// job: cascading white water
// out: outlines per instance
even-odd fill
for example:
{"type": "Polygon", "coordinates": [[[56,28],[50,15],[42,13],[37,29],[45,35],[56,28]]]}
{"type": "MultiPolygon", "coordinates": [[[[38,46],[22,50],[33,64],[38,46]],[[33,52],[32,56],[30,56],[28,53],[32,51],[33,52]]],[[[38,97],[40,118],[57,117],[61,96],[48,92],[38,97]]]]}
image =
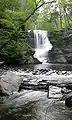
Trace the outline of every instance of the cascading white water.
{"type": "Polygon", "coordinates": [[[34,30],[34,39],[36,44],[35,49],[36,52],[35,53],[34,57],[36,57],[40,62],[45,63],[47,62],[48,55],[48,51],[52,49],[52,45],[50,43],[47,35],[47,31],[39,30],[34,30]]]}

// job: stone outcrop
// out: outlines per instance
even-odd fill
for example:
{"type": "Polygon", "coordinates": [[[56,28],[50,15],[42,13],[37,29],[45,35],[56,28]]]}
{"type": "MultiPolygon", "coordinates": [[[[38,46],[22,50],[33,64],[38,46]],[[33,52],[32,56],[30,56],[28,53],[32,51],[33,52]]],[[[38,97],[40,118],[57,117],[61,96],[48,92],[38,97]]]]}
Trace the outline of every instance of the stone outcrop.
{"type": "Polygon", "coordinates": [[[33,64],[41,64],[43,62],[41,62],[36,58],[34,58],[34,60],[33,64]]]}
{"type": "Polygon", "coordinates": [[[72,107],[72,92],[68,94],[66,100],[65,101],[65,105],[68,107],[72,107]]]}
{"type": "Polygon", "coordinates": [[[49,58],[47,62],[56,63],[66,63],[67,61],[64,55],[64,54],[61,49],[54,45],[52,49],[49,51],[48,56],[49,58]]]}
{"type": "Polygon", "coordinates": [[[68,30],[63,30],[59,32],[57,31],[55,32],[50,34],[49,39],[51,43],[53,46],[52,50],[50,51],[49,52],[49,58],[51,62],[55,62],[58,63],[56,62],[61,63],[70,63],[68,64],[72,63],[72,29],[66,29],[68,30]]]}
{"type": "Polygon", "coordinates": [[[20,65],[24,65],[25,63],[26,62],[26,64],[41,64],[41,62],[37,58],[34,58],[34,56],[29,56],[29,55],[28,56],[24,56],[25,58],[22,59],[20,60],[21,61],[21,64],[20,65]],[[25,58],[27,58],[25,59],[25,58]],[[26,61],[25,60],[26,60],[26,61]],[[25,61],[25,62],[24,61],[25,61]]]}
{"type": "Polygon", "coordinates": [[[33,31],[29,31],[28,33],[28,37],[27,42],[33,49],[35,47],[34,34],[34,32],[33,31]]]}
{"type": "Polygon", "coordinates": [[[8,71],[6,74],[6,75],[1,76],[0,81],[0,96],[7,96],[11,94],[15,91],[18,91],[18,88],[21,83],[22,79],[24,78],[22,77],[17,75],[11,71],[8,71]]]}
{"type": "Polygon", "coordinates": [[[69,84],[66,84],[65,88],[61,90],[62,94],[63,94],[63,98],[65,101],[65,105],[68,107],[72,107],[72,83],[67,83],[69,84]]]}
{"type": "MultiPolygon", "coordinates": [[[[27,41],[26,42],[33,48],[37,47],[36,46],[36,44],[34,38],[34,33],[31,29],[28,33],[27,41]]],[[[28,64],[41,64],[43,62],[41,62],[36,58],[29,56],[28,57],[28,64]]]]}
{"type": "Polygon", "coordinates": [[[9,95],[1,85],[0,86],[0,94],[1,98],[3,96],[9,96],[9,95]]]}

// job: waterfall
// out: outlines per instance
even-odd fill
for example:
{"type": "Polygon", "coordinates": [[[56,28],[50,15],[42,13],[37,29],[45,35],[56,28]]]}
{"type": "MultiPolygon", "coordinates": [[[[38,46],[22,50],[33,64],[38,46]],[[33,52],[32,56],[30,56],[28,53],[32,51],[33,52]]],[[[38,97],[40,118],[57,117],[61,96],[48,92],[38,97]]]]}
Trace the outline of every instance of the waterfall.
{"type": "Polygon", "coordinates": [[[47,35],[47,31],[39,30],[34,30],[34,36],[35,46],[36,44],[35,48],[35,52],[34,57],[36,57],[40,62],[45,63],[47,62],[48,56],[48,51],[52,49],[52,45],[51,45],[47,35]]]}

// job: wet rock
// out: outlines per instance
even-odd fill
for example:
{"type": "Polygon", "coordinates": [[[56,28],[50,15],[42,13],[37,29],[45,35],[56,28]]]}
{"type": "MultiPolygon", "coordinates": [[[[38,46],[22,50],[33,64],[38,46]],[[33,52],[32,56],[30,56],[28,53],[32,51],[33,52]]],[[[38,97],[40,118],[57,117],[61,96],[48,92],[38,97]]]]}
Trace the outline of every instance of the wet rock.
{"type": "Polygon", "coordinates": [[[66,63],[67,61],[61,49],[59,48],[55,45],[56,46],[52,46],[54,47],[50,50],[48,56],[49,54],[49,61],[47,62],[56,63],[66,63]]]}
{"type": "Polygon", "coordinates": [[[36,70],[35,70],[31,73],[34,75],[38,75],[42,74],[42,75],[47,73],[47,72],[51,70],[43,69],[38,69],[36,70]]]}
{"type": "Polygon", "coordinates": [[[38,70],[36,70],[31,73],[34,75],[39,75],[40,73],[40,71],[38,70]]]}
{"type": "Polygon", "coordinates": [[[52,70],[50,70],[50,71],[46,73],[46,75],[50,75],[55,72],[52,70]]]}
{"type": "Polygon", "coordinates": [[[0,84],[0,94],[1,98],[3,96],[9,96],[9,95],[5,90],[5,88],[4,90],[0,84]]]}
{"type": "Polygon", "coordinates": [[[61,93],[63,94],[67,94],[71,92],[72,91],[65,88],[67,87],[65,87],[61,89],[61,93]]]}
{"type": "Polygon", "coordinates": [[[67,63],[71,64],[72,62],[72,29],[68,29],[66,30],[62,30],[58,32],[58,31],[51,33],[50,38],[51,39],[49,39],[51,43],[53,46],[52,50],[49,52],[49,58],[51,62],[67,63]]]}
{"type": "Polygon", "coordinates": [[[72,107],[72,92],[68,94],[66,100],[65,101],[65,105],[68,107],[72,107]]]}
{"type": "Polygon", "coordinates": [[[4,64],[4,61],[2,61],[1,63],[0,61],[0,66],[4,64]]]}
{"type": "Polygon", "coordinates": [[[0,95],[2,96],[11,95],[14,91],[18,91],[19,86],[21,83],[23,79],[23,77],[21,76],[16,75],[16,74],[11,71],[8,71],[6,74],[1,77],[0,82],[0,95]]]}
{"type": "Polygon", "coordinates": [[[61,99],[61,100],[65,100],[65,105],[68,107],[72,107],[72,90],[65,89],[67,88],[65,87],[61,89],[61,92],[63,95],[61,99]]]}
{"type": "Polygon", "coordinates": [[[20,84],[18,91],[19,93],[22,89],[21,85],[20,84]]]}
{"type": "Polygon", "coordinates": [[[68,83],[67,85],[66,83],[66,88],[72,90],[72,83],[68,83]]]}
{"type": "Polygon", "coordinates": [[[33,64],[42,64],[42,62],[41,62],[36,58],[34,58],[34,60],[33,64]]]}
{"type": "Polygon", "coordinates": [[[39,71],[43,74],[42,75],[47,73],[49,71],[46,69],[42,69],[39,71]]]}
{"type": "Polygon", "coordinates": [[[42,80],[37,83],[43,83],[41,84],[45,83],[43,84],[47,83],[47,80],[43,80],[45,79],[42,80]]]}
{"type": "Polygon", "coordinates": [[[26,82],[25,82],[21,83],[21,85],[19,87],[18,92],[19,92],[24,89],[25,90],[36,90],[37,91],[38,90],[48,92],[49,88],[49,84],[47,84],[43,82],[38,82],[37,84],[33,84],[26,82]]]}
{"type": "Polygon", "coordinates": [[[35,75],[36,75],[37,71],[33,71],[32,74],[35,75]]]}

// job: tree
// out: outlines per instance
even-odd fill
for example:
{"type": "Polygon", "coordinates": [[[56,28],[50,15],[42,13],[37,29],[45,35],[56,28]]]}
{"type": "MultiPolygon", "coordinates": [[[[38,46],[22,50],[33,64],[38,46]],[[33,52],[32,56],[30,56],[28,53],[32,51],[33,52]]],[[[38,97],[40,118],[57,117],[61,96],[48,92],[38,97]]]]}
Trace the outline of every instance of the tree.
{"type": "Polygon", "coordinates": [[[34,51],[26,42],[27,36],[27,32],[26,27],[29,28],[31,27],[32,29],[34,28],[30,26],[34,26],[35,20],[37,17],[39,13],[38,14],[38,9],[46,3],[42,0],[38,1],[34,0],[0,0],[0,11],[1,9],[0,16],[0,60],[2,60],[6,63],[11,64],[21,63],[20,62],[22,58],[25,64],[26,63],[27,65],[28,61],[27,56],[33,56],[34,52],[34,51]],[[36,13],[34,17],[34,15],[35,11],[36,13]]]}
{"type": "Polygon", "coordinates": [[[41,29],[46,29],[47,31],[47,29],[51,31],[52,30],[59,30],[65,28],[71,28],[72,26],[72,0],[56,0],[56,2],[48,4],[46,4],[43,6],[43,10],[42,14],[39,15],[37,23],[38,22],[40,23],[38,23],[41,29]],[[39,18],[42,19],[42,22],[40,22],[39,18]]]}

